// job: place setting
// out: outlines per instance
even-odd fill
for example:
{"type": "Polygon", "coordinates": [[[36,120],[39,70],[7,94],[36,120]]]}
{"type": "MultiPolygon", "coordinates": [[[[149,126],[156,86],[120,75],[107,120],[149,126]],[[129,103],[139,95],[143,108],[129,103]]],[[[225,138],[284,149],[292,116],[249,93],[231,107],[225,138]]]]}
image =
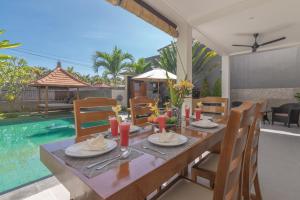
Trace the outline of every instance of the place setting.
{"type": "Polygon", "coordinates": [[[194,115],[190,116],[190,109],[187,105],[185,108],[185,117],[186,119],[190,118],[192,119],[187,127],[189,129],[193,130],[206,132],[211,133],[215,132],[225,127],[224,126],[224,125],[216,123],[213,121],[213,117],[212,116],[204,115],[202,112],[203,103],[198,101],[197,106],[194,111],[194,115]]]}
{"type": "Polygon", "coordinates": [[[93,177],[115,167],[119,167],[123,163],[127,162],[138,157],[143,154],[143,153],[131,148],[129,145],[129,136],[130,132],[135,132],[141,129],[140,127],[136,126],[132,126],[131,121],[122,121],[119,117],[117,112],[114,120],[112,116],[109,119],[110,123],[110,127],[109,129],[113,136],[107,139],[103,133],[93,135],[92,137],[84,141],[77,143],[71,145],[64,149],[62,149],[52,152],[53,154],[57,156],[61,159],[69,166],[74,168],[78,170],[82,173],[89,178],[93,177]]]}
{"type": "Polygon", "coordinates": [[[161,159],[167,160],[177,155],[188,148],[189,147],[197,141],[197,138],[192,137],[179,134],[170,129],[166,129],[166,117],[165,115],[161,115],[157,118],[159,118],[158,128],[154,127],[154,133],[150,135],[145,139],[138,143],[132,146],[132,148],[136,149],[145,153],[150,154],[156,157],[163,158],[161,159]]]}

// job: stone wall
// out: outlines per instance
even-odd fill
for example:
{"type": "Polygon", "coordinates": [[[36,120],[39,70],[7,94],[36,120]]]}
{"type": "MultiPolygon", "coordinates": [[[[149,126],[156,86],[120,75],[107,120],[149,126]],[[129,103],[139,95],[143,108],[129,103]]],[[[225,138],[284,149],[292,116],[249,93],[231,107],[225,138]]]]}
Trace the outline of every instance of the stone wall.
{"type": "Polygon", "coordinates": [[[268,108],[273,107],[275,107],[285,103],[290,103],[297,102],[297,101],[294,96],[296,92],[300,92],[300,87],[298,88],[269,88],[241,89],[231,89],[231,101],[235,101],[256,100],[267,100],[268,104],[268,108]]]}

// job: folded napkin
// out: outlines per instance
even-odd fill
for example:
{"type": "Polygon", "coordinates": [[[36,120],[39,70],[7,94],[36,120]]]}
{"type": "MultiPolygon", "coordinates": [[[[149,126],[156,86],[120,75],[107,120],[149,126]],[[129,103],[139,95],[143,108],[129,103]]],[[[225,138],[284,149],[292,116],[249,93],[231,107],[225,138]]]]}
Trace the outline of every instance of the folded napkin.
{"type": "Polygon", "coordinates": [[[103,135],[100,135],[95,138],[89,139],[86,141],[85,142],[83,146],[82,144],[82,149],[84,150],[93,151],[97,151],[106,149],[107,145],[103,135]]]}
{"type": "Polygon", "coordinates": [[[177,137],[176,133],[170,132],[166,132],[164,128],[162,132],[163,133],[159,133],[159,142],[163,143],[167,143],[176,142],[178,141],[178,137],[177,137]]]}

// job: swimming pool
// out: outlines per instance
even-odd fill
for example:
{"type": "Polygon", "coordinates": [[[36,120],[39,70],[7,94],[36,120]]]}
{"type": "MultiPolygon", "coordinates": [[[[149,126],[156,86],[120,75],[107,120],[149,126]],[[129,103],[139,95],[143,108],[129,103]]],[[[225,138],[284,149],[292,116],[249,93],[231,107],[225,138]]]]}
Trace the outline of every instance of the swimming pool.
{"type": "Polygon", "coordinates": [[[70,117],[60,118],[43,119],[41,116],[24,120],[0,121],[0,193],[42,178],[51,175],[51,172],[41,163],[39,153],[39,145],[65,139],[73,137],[75,133],[74,128],[74,119],[70,117]]]}

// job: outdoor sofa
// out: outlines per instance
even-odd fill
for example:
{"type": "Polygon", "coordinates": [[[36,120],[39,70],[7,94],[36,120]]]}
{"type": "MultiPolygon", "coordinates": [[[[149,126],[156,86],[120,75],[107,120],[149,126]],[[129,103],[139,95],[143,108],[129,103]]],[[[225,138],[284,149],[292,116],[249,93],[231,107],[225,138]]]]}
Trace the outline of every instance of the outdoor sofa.
{"type": "Polygon", "coordinates": [[[287,103],[289,104],[284,104],[278,107],[272,107],[272,124],[274,124],[274,122],[281,122],[285,124],[286,126],[290,127],[290,124],[297,124],[298,128],[299,126],[299,120],[300,108],[300,104],[298,103],[287,103]]]}

